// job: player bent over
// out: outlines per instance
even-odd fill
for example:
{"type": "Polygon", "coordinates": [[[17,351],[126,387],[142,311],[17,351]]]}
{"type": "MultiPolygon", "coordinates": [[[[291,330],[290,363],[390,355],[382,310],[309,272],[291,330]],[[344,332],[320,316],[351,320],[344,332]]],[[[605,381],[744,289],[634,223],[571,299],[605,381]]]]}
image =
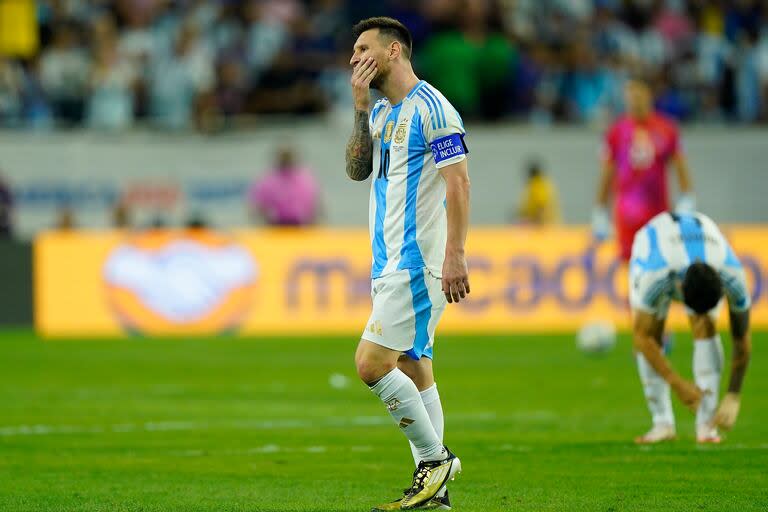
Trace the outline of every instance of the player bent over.
{"type": "Polygon", "coordinates": [[[672,439],[677,435],[670,397],[670,387],[688,408],[696,413],[696,438],[698,443],[717,443],[721,441],[718,428],[730,429],[736,421],[740,405],[740,392],[750,357],[751,345],[749,326],[750,299],[742,266],[726,239],[711,219],[701,213],[677,214],[664,212],[658,215],[638,231],[634,240],[630,263],[630,303],[633,311],[634,337],[638,370],[653,422],[651,430],[637,439],[637,443],[656,443],[672,439]],[[693,369],[695,384],[686,380],[674,371],[661,349],[661,338],[669,306],[672,300],[682,301],[686,309],[694,338],[693,369]],[[727,298],[733,347],[730,379],[727,391],[718,409],[719,388],[723,362],[722,345],[716,327],[716,320],[722,304],[723,294],[727,298]]]}
{"type": "Polygon", "coordinates": [[[434,330],[448,302],[458,302],[470,292],[464,246],[468,227],[469,187],[463,125],[457,112],[437,90],[415,76],[410,61],[412,40],[407,28],[392,18],[372,18],[360,22],[353,29],[356,39],[350,64],[354,67],[351,81],[355,108],[355,125],[346,150],[347,175],[360,182],[373,173],[370,197],[370,231],[373,256],[372,273],[372,312],[355,354],[358,375],[382,401],[410,443],[417,467],[411,483],[401,499],[379,506],[373,510],[451,509],[445,484],[462,468],[459,459],[443,445],[443,413],[432,370],[434,330]],[[369,86],[379,89],[385,97],[370,108],[369,86]]]}

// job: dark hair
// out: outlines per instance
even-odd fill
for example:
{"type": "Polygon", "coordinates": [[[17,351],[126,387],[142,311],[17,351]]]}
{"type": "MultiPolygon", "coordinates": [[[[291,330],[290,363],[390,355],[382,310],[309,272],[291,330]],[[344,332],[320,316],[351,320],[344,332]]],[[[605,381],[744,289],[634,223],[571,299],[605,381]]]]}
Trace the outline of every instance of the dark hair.
{"type": "Polygon", "coordinates": [[[529,161],[527,170],[528,178],[531,179],[542,175],[542,170],[540,162],[536,160],[529,161]]]}
{"type": "Polygon", "coordinates": [[[697,261],[689,266],[685,273],[682,284],[683,301],[686,306],[698,314],[702,314],[714,308],[723,296],[723,286],[720,278],[715,269],[703,262],[697,261]]]}
{"type": "Polygon", "coordinates": [[[352,33],[355,40],[364,32],[373,29],[379,29],[379,34],[384,35],[401,43],[405,57],[410,59],[412,48],[412,37],[407,27],[397,20],[389,17],[372,17],[360,21],[352,28],[352,33]]]}

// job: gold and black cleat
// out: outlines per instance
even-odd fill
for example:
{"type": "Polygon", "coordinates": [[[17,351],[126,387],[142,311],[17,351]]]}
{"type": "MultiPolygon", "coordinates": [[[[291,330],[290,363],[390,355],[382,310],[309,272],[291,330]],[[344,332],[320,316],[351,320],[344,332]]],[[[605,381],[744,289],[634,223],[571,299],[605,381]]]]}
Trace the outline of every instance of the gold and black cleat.
{"type": "Polygon", "coordinates": [[[378,506],[371,509],[371,512],[382,512],[396,510],[402,510],[401,506],[402,498],[395,501],[378,506]]]}
{"type": "MultiPolygon", "coordinates": [[[[415,508],[415,510],[451,510],[451,505],[447,489],[443,496],[436,496],[427,503],[415,508]]],[[[382,512],[394,510],[402,510],[401,504],[403,500],[402,498],[395,501],[375,507],[370,512],[382,512]]]]}
{"type": "Polygon", "coordinates": [[[451,505],[447,489],[443,496],[437,496],[433,497],[428,504],[419,508],[426,510],[451,510],[451,505]]]}
{"type": "MultiPolygon", "coordinates": [[[[399,504],[401,510],[419,509],[424,506],[428,506],[441,489],[461,471],[461,462],[446,446],[447,458],[437,461],[421,461],[415,471],[413,477],[413,482],[410,488],[406,490],[405,495],[399,504]]],[[[398,510],[394,508],[388,510],[398,510]]]]}

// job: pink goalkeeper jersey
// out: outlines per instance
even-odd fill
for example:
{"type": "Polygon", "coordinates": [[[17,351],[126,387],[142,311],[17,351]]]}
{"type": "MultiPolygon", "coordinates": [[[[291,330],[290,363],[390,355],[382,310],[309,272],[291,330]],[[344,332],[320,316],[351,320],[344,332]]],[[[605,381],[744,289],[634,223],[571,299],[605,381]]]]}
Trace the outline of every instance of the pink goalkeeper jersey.
{"type": "Polygon", "coordinates": [[[607,132],[605,139],[605,158],[614,164],[616,171],[614,186],[616,197],[616,220],[618,224],[629,227],[639,228],[659,213],[669,209],[669,201],[666,174],[667,163],[681,150],[677,125],[672,120],[658,113],[653,113],[647,119],[637,120],[624,116],[618,119],[607,132]]]}

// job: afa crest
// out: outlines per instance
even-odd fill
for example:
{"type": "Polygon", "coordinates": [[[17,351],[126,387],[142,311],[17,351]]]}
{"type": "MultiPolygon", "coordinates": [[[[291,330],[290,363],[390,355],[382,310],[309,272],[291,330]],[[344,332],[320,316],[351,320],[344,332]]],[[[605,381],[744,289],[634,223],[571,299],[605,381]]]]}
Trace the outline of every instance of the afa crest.
{"type": "Polygon", "coordinates": [[[396,144],[400,144],[404,143],[406,136],[407,131],[406,124],[400,124],[397,128],[395,132],[394,141],[396,144]]]}
{"type": "Polygon", "coordinates": [[[394,121],[389,121],[386,125],[384,131],[384,135],[383,139],[384,143],[389,143],[392,137],[392,134],[394,126],[394,121]]]}

